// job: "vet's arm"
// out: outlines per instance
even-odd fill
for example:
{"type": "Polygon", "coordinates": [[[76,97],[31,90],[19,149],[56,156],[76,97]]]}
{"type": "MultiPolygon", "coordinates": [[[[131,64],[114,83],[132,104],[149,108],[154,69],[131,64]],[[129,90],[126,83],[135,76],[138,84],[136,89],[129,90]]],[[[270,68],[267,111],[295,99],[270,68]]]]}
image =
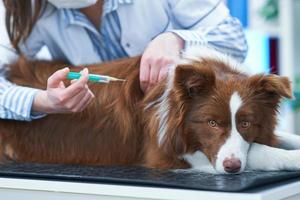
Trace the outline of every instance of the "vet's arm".
{"type": "Polygon", "coordinates": [[[12,83],[6,79],[6,66],[2,63],[0,63],[0,119],[7,119],[25,121],[29,121],[35,119],[40,118],[44,116],[43,114],[38,115],[34,115],[29,111],[31,111],[32,103],[34,97],[39,90],[32,88],[20,86],[12,83]]]}
{"type": "Polygon", "coordinates": [[[171,15],[170,19],[175,29],[161,34],[156,37],[149,43],[142,56],[140,70],[140,84],[142,89],[147,92],[150,89],[158,82],[166,77],[168,70],[168,66],[175,64],[178,61],[181,50],[191,47],[206,45],[212,47],[241,61],[245,59],[247,51],[247,45],[241,24],[238,20],[229,16],[228,10],[222,0],[206,0],[205,2],[198,0],[192,0],[188,1],[184,0],[168,0],[166,4],[171,15]]]}
{"type": "Polygon", "coordinates": [[[242,26],[239,20],[230,16],[228,9],[225,5],[222,0],[206,0],[208,1],[192,0],[188,1],[184,0],[168,0],[171,10],[172,15],[175,19],[175,23],[179,26],[173,32],[180,36],[185,42],[185,48],[201,46],[206,45],[211,47],[231,56],[240,61],[244,60],[246,56],[248,48],[242,26]]]}
{"type": "Polygon", "coordinates": [[[47,84],[47,89],[45,90],[39,91],[35,97],[33,104],[32,111],[40,113],[62,113],[79,112],[86,108],[91,101],[94,97],[94,94],[90,90],[87,84],[88,80],[89,73],[87,67],[82,71],[82,75],[79,80],[75,81],[75,80],[72,81],[70,86],[66,87],[63,82],[66,78],[69,71],[68,67],[55,72],[53,75],[49,77],[47,84]]]}
{"type": "Polygon", "coordinates": [[[275,170],[273,171],[282,170],[300,170],[300,150],[286,150],[272,147],[255,143],[253,143],[250,148],[247,159],[246,169],[251,170],[259,170],[266,171],[275,170]]]}

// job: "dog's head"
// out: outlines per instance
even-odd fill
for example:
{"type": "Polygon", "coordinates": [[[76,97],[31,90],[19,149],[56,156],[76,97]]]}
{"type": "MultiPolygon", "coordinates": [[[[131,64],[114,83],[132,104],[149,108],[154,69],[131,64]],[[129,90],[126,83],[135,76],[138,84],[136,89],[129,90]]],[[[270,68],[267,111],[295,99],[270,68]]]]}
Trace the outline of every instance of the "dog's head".
{"type": "Polygon", "coordinates": [[[238,173],[244,170],[247,158],[247,153],[252,142],[255,142],[268,145],[273,145],[277,142],[273,132],[276,125],[276,120],[277,110],[282,97],[292,98],[290,82],[288,78],[275,75],[261,75],[247,76],[231,69],[222,62],[209,59],[177,66],[174,71],[173,76],[167,85],[166,92],[162,96],[157,112],[159,118],[158,141],[159,145],[167,154],[182,157],[186,154],[191,154],[197,151],[202,151],[207,157],[218,173],[238,173]]]}

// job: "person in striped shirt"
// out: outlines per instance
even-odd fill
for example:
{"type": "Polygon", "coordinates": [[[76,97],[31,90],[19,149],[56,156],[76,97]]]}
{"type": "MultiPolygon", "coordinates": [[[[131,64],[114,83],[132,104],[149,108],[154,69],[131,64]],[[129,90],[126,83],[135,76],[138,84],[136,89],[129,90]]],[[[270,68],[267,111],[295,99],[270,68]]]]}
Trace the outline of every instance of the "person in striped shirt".
{"type": "MultiPolygon", "coordinates": [[[[12,44],[19,54],[23,54],[30,59],[35,59],[37,54],[42,48],[46,46],[53,60],[64,60],[74,65],[98,63],[131,56],[142,55],[140,70],[140,85],[142,90],[146,92],[167,75],[168,66],[178,59],[181,51],[187,48],[203,45],[216,49],[242,62],[245,58],[247,51],[247,45],[242,27],[239,21],[231,16],[223,0],[162,0],[158,1],[140,0],[28,0],[3,0],[6,11],[7,30],[12,44]]],[[[87,85],[88,70],[84,69],[82,78],[65,88],[62,82],[70,69],[66,68],[56,72],[49,78],[46,90],[24,87],[13,84],[5,79],[5,70],[1,70],[0,83],[0,118],[27,121],[40,118],[51,113],[81,112],[94,97],[87,85]]]]}

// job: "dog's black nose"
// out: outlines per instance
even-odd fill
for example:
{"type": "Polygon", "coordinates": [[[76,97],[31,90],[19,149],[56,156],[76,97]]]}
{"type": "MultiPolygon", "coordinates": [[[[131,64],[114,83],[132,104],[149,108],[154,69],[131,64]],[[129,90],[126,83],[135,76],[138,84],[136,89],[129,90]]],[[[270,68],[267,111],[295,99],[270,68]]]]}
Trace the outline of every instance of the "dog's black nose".
{"type": "Polygon", "coordinates": [[[223,166],[225,171],[229,173],[236,173],[240,171],[241,167],[241,161],[239,159],[235,158],[226,158],[223,162],[223,166]]]}

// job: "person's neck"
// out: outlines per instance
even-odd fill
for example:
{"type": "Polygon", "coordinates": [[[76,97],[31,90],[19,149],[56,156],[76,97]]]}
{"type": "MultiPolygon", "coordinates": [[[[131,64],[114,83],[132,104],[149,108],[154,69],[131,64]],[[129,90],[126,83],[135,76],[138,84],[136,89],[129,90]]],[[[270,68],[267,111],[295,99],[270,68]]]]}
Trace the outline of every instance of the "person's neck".
{"type": "Polygon", "coordinates": [[[88,7],[80,9],[81,12],[86,15],[86,16],[97,29],[100,27],[101,19],[103,4],[103,0],[98,0],[97,3],[88,7]]]}

